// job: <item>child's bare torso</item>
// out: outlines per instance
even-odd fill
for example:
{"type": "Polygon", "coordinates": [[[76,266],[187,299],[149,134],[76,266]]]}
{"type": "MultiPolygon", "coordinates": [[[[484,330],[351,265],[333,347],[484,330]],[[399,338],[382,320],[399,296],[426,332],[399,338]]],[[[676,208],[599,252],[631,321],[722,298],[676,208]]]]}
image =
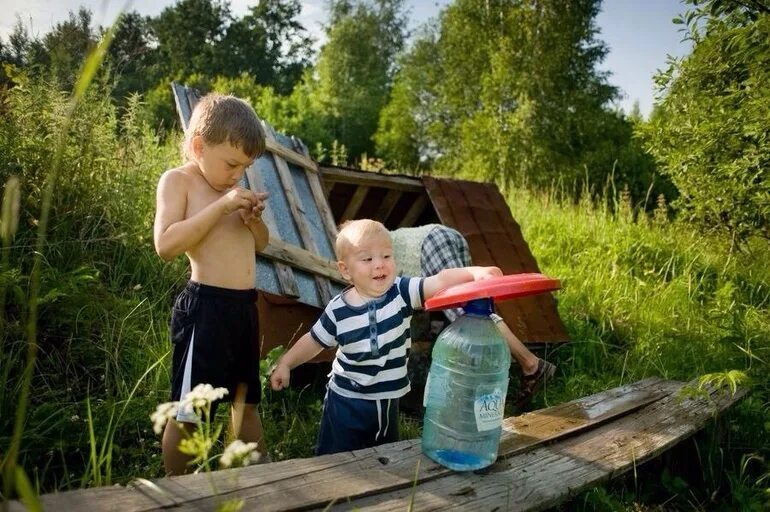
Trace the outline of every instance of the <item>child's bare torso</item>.
{"type": "MultiPolygon", "coordinates": [[[[185,252],[191,264],[191,279],[202,284],[233,289],[249,289],[255,287],[255,241],[251,232],[243,222],[240,213],[237,211],[229,215],[222,217],[199,243],[185,252]]],[[[190,218],[227,193],[214,190],[199,174],[187,171],[188,185],[185,218],[190,218]]]]}

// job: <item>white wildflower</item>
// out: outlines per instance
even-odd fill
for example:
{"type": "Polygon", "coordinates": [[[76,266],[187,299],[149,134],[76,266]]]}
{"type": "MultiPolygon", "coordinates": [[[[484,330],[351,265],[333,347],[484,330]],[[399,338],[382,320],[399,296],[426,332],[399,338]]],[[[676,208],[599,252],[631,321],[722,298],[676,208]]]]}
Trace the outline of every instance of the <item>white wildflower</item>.
{"type": "Polygon", "coordinates": [[[209,384],[199,384],[184,396],[180,404],[181,409],[190,406],[194,409],[201,409],[206,407],[216,400],[222,399],[224,395],[228,393],[227,389],[222,387],[214,388],[209,384]]]}
{"type": "Polygon", "coordinates": [[[152,413],[150,417],[154,424],[153,429],[156,434],[160,434],[168,420],[175,418],[179,409],[179,402],[168,402],[160,404],[156,407],[156,411],[152,413]]]}
{"type": "Polygon", "coordinates": [[[260,456],[259,452],[254,453],[257,447],[257,443],[253,442],[245,443],[240,440],[235,440],[226,448],[220,460],[220,465],[223,467],[230,467],[234,464],[246,466],[253,460],[257,460],[260,456]]]}

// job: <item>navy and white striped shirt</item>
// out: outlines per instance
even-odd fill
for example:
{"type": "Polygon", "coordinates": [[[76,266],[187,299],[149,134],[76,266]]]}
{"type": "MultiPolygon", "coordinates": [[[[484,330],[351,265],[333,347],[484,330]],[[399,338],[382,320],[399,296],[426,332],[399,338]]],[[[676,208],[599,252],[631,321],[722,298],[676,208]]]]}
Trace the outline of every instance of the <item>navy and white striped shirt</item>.
{"type": "Polygon", "coordinates": [[[331,373],[330,388],[342,396],[372,400],[400,398],[411,389],[407,375],[407,349],[411,347],[410,320],[414,309],[422,308],[424,301],[423,278],[411,278],[397,277],[388,291],[381,297],[359,306],[348,304],[343,297],[345,291],[333,298],[311,330],[311,336],[325,348],[338,347],[331,373]]]}

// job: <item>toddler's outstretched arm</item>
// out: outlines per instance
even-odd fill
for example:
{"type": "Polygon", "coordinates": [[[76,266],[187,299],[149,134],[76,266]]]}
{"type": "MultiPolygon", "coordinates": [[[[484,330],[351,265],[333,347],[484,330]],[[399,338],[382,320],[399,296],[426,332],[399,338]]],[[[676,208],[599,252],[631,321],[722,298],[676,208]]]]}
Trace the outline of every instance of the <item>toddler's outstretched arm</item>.
{"type": "Polygon", "coordinates": [[[423,291],[425,299],[431,298],[439,291],[448,287],[472,281],[478,281],[492,278],[502,276],[501,270],[496,266],[484,267],[474,266],[441,270],[438,274],[425,278],[423,291]]]}
{"type": "Polygon", "coordinates": [[[292,369],[310,360],[324,349],[308,332],[301,337],[279,360],[270,376],[270,381],[273,390],[280,390],[289,386],[290,379],[290,373],[292,369]]]}

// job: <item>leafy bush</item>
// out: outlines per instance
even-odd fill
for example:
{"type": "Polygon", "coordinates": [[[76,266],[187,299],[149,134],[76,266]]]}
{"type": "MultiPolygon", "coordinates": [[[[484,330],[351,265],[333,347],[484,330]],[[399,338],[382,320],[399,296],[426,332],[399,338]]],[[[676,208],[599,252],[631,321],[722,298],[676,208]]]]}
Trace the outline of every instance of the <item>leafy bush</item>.
{"type": "Polygon", "coordinates": [[[688,25],[695,47],[690,55],[680,60],[673,60],[667,69],[657,77],[663,96],[660,106],[642,132],[649,150],[661,164],[661,172],[668,176],[682,194],[677,204],[684,216],[707,228],[726,232],[737,242],[745,242],[752,234],[770,238],[770,112],[767,107],[770,100],[770,12],[754,13],[736,3],[714,1],[690,11],[679,23],[688,25]]]}
{"type": "MultiPolygon", "coordinates": [[[[157,138],[140,120],[141,105],[137,98],[130,99],[122,112],[111,105],[107,88],[97,85],[88,89],[85,99],[74,112],[61,157],[61,172],[54,188],[49,227],[41,261],[37,337],[37,353],[29,413],[20,460],[26,468],[37,468],[43,490],[70,486],[81,477],[89,442],[82,428],[69,428],[86,418],[85,401],[91,399],[94,411],[106,418],[128,400],[138,382],[146,395],[166,386],[162,364],[147,376],[142,374],[167,353],[167,305],[184,272],[179,265],[163,265],[152,249],[152,224],[155,184],[161,172],[179,159],[176,147],[159,145],[157,138]]],[[[21,178],[20,226],[0,270],[5,298],[0,344],[0,440],[11,436],[26,354],[26,332],[31,266],[42,199],[50,174],[55,146],[67,115],[67,97],[53,84],[15,74],[16,85],[1,96],[5,113],[0,119],[0,179],[4,184],[12,174],[21,178]]],[[[136,415],[125,414],[120,428],[130,426],[136,415]]]]}

